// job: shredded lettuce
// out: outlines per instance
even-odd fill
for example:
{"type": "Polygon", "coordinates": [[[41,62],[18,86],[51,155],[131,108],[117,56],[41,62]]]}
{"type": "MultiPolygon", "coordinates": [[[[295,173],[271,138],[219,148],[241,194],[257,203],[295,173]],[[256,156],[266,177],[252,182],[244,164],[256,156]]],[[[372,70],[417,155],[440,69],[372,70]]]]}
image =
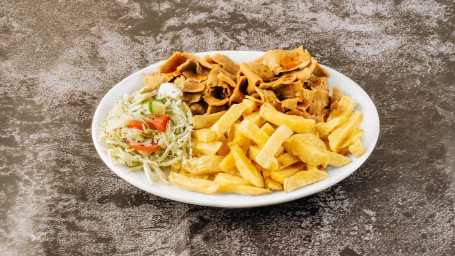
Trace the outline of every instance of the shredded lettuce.
{"type": "Polygon", "coordinates": [[[173,95],[166,96],[161,93],[160,97],[165,103],[165,113],[170,116],[165,132],[160,132],[153,128],[150,128],[146,125],[143,126],[144,130],[128,128],[130,120],[137,120],[145,122],[146,118],[151,115],[148,109],[143,107],[141,103],[147,100],[157,98],[158,91],[144,92],[145,87],[129,95],[124,95],[114,106],[107,117],[101,128],[100,138],[104,140],[109,146],[106,150],[109,157],[114,165],[125,165],[129,166],[131,171],[143,170],[150,182],[160,181],[167,184],[167,180],[162,168],[171,166],[177,162],[184,162],[192,156],[191,143],[191,133],[193,129],[192,123],[192,115],[190,109],[180,98],[173,95]],[[154,143],[158,143],[159,149],[154,152],[149,152],[137,151],[126,144],[124,140],[129,141],[134,141],[145,145],[154,143]]]}

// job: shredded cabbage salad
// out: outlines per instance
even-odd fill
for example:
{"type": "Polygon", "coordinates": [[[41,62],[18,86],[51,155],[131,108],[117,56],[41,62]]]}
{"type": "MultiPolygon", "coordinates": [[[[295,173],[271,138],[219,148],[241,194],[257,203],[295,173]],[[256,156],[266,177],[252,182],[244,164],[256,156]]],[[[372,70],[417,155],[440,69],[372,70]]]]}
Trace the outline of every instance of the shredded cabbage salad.
{"type": "Polygon", "coordinates": [[[160,181],[167,184],[167,178],[161,167],[168,167],[178,162],[184,162],[191,157],[191,133],[193,129],[192,122],[192,114],[189,108],[180,98],[182,92],[172,84],[168,83],[161,84],[159,91],[145,92],[145,87],[136,91],[130,95],[124,95],[114,106],[107,117],[101,128],[100,138],[104,140],[109,146],[106,150],[109,157],[115,165],[128,165],[130,171],[137,171],[142,169],[150,182],[160,181]],[[153,99],[161,100],[165,106],[165,115],[169,115],[169,119],[166,124],[165,131],[159,131],[150,124],[150,117],[156,116],[142,103],[153,99]],[[132,148],[136,145],[145,146],[145,147],[158,146],[155,152],[143,151],[132,148]],[[142,124],[142,129],[131,127],[131,120],[138,121],[142,124]]]}

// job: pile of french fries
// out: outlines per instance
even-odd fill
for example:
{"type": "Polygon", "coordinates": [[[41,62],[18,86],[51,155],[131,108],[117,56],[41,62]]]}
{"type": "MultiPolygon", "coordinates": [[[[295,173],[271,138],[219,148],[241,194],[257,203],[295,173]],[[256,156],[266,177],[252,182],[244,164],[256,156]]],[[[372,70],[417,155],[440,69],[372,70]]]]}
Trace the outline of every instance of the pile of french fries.
{"type": "Polygon", "coordinates": [[[362,140],[363,130],[357,128],[362,120],[362,114],[358,112],[353,112],[356,102],[345,94],[332,111],[325,122],[317,123],[312,119],[307,119],[300,116],[286,114],[278,111],[270,103],[265,103],[260,106],[254,100],[246,99],[241,103],[233,105],[226,111],[213,114],[194,116],[193,121],[194,130],[192,135],[193,147],[193,158],[173,166],[169,177],[171,182],[183,188],[204,193],[235,193],[247,195],[260,195],[282,190],[289,192],[331,177],[326,170],[326,166],[344,166],[352,161],[346,154],[351,153],[356,157],[360,157],[365,151],[362,140]]]}

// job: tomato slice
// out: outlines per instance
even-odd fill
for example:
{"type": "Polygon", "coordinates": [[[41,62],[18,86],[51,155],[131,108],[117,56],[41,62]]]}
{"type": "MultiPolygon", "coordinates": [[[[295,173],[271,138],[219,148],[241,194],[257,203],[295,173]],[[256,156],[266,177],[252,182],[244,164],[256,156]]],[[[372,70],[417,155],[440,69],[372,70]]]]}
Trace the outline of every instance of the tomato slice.
{"type": "Polygon", "coordinates": [[[138,120],[131,120],[129,123],[128,129],[129,128],[135,128],[141,130],[143,130],[143,127],[144,123],[138,120]]]}
{"type": "Polygon", "coordinates": [[[157,145],[159,144],[154,143],[151,145],[131,144],[133,143],[127,142],[128,145],[134,149],[140,151],[149,152],[153,152],[157,150],[159,146],[157,145]]]}
{"type": "Polygon", "coordinates": [[[148,117],[147,116],[146,120],[149,125],[155,127],[155,129],[156,129],[161,132],[165,132],[166,130],[166,125],[170,118],[170,116],[168,115],[152,115],[148,117]]]}

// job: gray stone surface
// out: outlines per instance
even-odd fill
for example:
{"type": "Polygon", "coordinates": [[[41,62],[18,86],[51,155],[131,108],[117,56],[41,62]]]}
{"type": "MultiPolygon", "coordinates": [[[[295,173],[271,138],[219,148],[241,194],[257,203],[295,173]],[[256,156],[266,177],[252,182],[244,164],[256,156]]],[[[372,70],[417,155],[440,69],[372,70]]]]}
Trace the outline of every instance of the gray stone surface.
{"type": "Polygon", "coordinates": [[[158,2],[121,0],[113,1],[29,1],[2,0],[0,6],[0,248],[1,255],[76,255],[80,254],[129,255],[355,255],[455,255],[455,249],[455,5],[453,1],[319,1],[302,3],[258,1],[162,1],[158,2]],[[320,62],[345,74],[362,86],[377,105],[381,121],[380,139],[374,152],[361,168],[342,182],[316,195],[280,205],[251,209],[219,209],[184,204],[156,197],[133,187],[110,171],[99,158],[91,142],[90,127],[93,113],[102,96],[124,77],[179,50],[193,52],[209,50],[266,50],[274,48],[292,48],[301,45],[305,46],[320,62]]]}

